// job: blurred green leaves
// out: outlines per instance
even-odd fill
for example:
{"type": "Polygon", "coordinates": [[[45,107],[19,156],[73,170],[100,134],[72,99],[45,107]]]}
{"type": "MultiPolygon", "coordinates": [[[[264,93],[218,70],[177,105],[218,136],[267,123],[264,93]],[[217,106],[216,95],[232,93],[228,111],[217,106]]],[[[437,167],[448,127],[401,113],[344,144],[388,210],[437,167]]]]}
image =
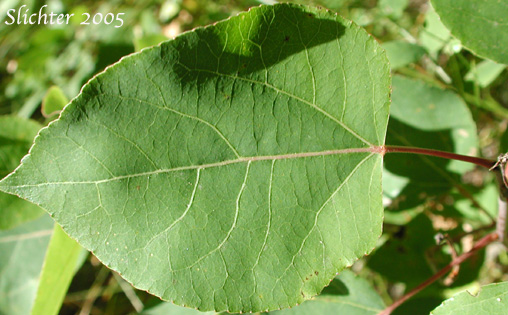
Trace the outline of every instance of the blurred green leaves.
{"type": "Polygon", "coordinates": [[[77,242],[69,237],[61,228],[58,224],[54,224],[53,232],[46,253],[34,304],[31,311],[31,315],[54,315],[58,314],[67,291],[77,267],[81,266],[82,260],[78,265],[78,259],[83,249],[77,242]]]}
{"type": "MultiPolygon", "coordinates": [[[[4,177],[15,169],[19,164],[23,156],[27,154],[35,136],[42,126],[35,121],[15,116],[0,116],[0,177],[4,177]]],[[[40,216],[43,212],[38,206],[14,196],[0,192],[0,230],[6,230],[17,226],[27,221],[32,220],[40,216]]]]}
{"type": "Polygon", "coordinates": [[[505,44],[508,40],[508,6],[505,1],[491,0],[470,0],[466,1],[444,0],[432,0],[432,4],[441,18],[444,24],[450,29],[452,34],[460,40],[470,50],[479,55],[500,63],[508,64],[508,48],[505,44]]]}
{"type": "Polygon", "coordinates": [[[411,63],[417,62],[425,53],[425,49],[418,45],[402,41],[391,41],[383,44],[382,46],[386,51],[392,70],[394,70],[408,65],[411,63]]]}
{"type": "Polygon", "coordinates": [[[34,301],[38,285],[40,273],[44,259],[48,242],[52,233],[54,222],[47,214],[38,219],[24,224],[7,231],[0,231],[0,276],[0,313],[4,314],[21,315],[29,314],[34,301]]]}
{"type": "Polygon", "coordinates": [[[501,315],[506,314],[506,310],[508,309],[508,282],[492,284],[481,287],[480,292],[474,295],[468,292],[462,292],[455,295],[451,298],[443,302],[443,304],[430,313],[433,315],[445,315],[458,314],[471,315],[484,314],[501,315]]]}

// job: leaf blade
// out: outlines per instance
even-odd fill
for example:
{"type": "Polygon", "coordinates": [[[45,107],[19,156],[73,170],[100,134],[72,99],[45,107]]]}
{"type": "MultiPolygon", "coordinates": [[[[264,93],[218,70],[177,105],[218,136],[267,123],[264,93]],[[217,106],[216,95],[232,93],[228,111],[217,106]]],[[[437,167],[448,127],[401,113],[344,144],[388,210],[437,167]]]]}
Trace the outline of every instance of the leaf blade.
{"type": "Polygon", "coordinates": [[[197,307],[201,310],[253,311],[277,309],[294,305],[318,293],[337,272],[371,250],[381,232],[381,158],[378,146],[383,144],[388,115],[389,93],[389,68],[380,46],[361,29],[326,11],[292,5],[260,6],[220,24],[186,33],[175,40],[126,58],[87,84],[81,93],[41,135],[18,171],[0,182],[0,188],[42,205],[65,230],[106,264],[138,287],[181,305],[197,307]],[[334,79],[329,82],[330,63],[334,79]],[[358,71],[345,71],[353,66],[358,71]]]}

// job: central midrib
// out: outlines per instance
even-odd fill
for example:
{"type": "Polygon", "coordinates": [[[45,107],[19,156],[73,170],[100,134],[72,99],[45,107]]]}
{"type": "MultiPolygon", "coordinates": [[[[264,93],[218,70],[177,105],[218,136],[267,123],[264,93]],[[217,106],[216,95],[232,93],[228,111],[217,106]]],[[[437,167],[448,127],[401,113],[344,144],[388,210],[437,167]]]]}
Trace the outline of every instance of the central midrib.
{"type": "MultiPolygon", "coordinates": [[[[355,148],[351,148],[313,152],[293,153],[277,155],[258,156],[246,157],[218,162],[198,165],[183,166],[167,169],[162,169],[146,172],[117,176],[105,179],[92,181],[68,182],[54,182],[46,183],[11,186],[2,186],[13,188],[36,187],[48,185],[62,185],[85,184],[98,184],[110,182],[129,178],[154,175],[178,171],[201,169],[224,166],[232,164],[261,161],[274,160],[280,160],[302,158],[334,155],[358,153],[374,153],[383,154],[384,146],[371,146],[373,147],[355,148]]],[[[2,187],[1,182],[0,183],[0,187],[2,187]]]]}

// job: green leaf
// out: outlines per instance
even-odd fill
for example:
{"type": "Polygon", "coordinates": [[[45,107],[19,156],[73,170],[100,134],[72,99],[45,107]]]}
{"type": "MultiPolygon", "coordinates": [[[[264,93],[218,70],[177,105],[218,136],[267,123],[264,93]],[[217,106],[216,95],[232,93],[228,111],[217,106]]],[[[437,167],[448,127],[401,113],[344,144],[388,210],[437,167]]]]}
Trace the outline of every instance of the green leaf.
{"type": "Polygon", "coordinates": [[[425,49],[418,45],[402,41],[391,41],[383,44],[382,46],[386,51],[392,70],[400,68],[417,61],[425,54],[425,49]]]}
{"type": "Polygon", "coordinates": [[[55,122],[43,131],[18,170],[0,182],[1,189],[21,196],[46,208],[67,233],[135,286],[177,304],[208,310],[237,312],[272,310],[296,305],[318,293],[341,270],[372,250],[381,232],[382,216],[381,171],[382,156],[376,153],[384,142],[389,109],[389,67],[384,53],[375,40],[359,27],[326,10],[288,4],[259,7],[209,27],[196,29],[161,45],[126,58],[89,82],[55,122]]]}
{"type": "Polygon", "coordinates": [[[481,87],[486,87],[492,83],[506,68],[506,65],[502,64],[498,64],[492,61],[488,60],[484,60],[474,67],[464,76],[467,81],[473,81],[477,83],[481,87]]]}
{"type": "Polygon", "coordinates": [[[27,154],[34,138],[42,126],[35,121],[21,118],[22,117],[6,115],[7,116],[0,116],[0,177],[4,177],[15,169],[18,165],[22,157],[27,154]]]}
{"type": "Polygon", "coordinates": [[[78,244],[65,233],[58,224],[55,224],[52,236],[45,257],[36,297],[31,313],[33,315],[41,314],[46,315],[58,314],[60,308],[72,279],[76,270],[76,266],[82,249],[82,247],[78,244]]]}
{"type": "Polygon", "coordinates": [[[168,38],[165,36],[161,34],[149,34],[151,35],[146,35],[140,38],[136,38],[134,41],[135,49],[137,51],[139,51],[144,48],[157,45],[162,42],[167,40],[168,38]]]}
{"type": "Polygon", "coordinates": [[[64,107],[69,101],[61,89],[57,86],[52,86],[47,92],[42,102],[42,106],[41,111],[44,117],[49,118],[53,116],[58,115],[64,107]]]}
{"type": "Polygon", "coordinates": [[[18,315],[24,315],[29,314],[35,298],[37,287],[47,245],[49,241],[53,228],[54,222],[48,215],[46,215],[36,220],[25,223],[17,227],[7,231],[0,231],[0,314],[18,315]]]}
{"type": "Polygon", "coordinates": [[[284,315],[312,314],[321,315],[334,314],[363,315],[371,314],[374,315],[382,311],[385,307],[384,303],[379,295],[370,285],[367,281],[357,276],[352,272],[348,270],[344,270],[341,274],[330,283],[320,295],[309,301],[304,302],[302,305],[289,309],[271,313],[271,314],[284,315]]]}
{"type": "MultiPolygon", "coordinates": [[[[476,125],[467,106],[461,98],[451,91],[443,90],[418,81],[395,75],[393,79],[393,90],[390,123],[388,127],[387,144],[409,146],[434,149],[476,156],[478,144],[476,125]]],[[[391,199],[397,196],[394,192],[404,196],[407,201],[407,207],[413,207],[427,196],[445,193],[455,184],[460,182],[458,175],[470,170],[475,166],[463,162],[423,156],[418,156],[403,154],[388,154],[385,159],[385,168],[397,177],[388,177],[383,179],[384,183],[391,189],[391,199]],[[405,177],[410,181],[402,181],[405,177]],[[387,182],[396,180],[392,183],[387,182]]]]}
{"type": "Polygon", "coordinates": [[[378,6],[384,14],[395,19],[398,19],[402,17],[404,11],[408,5],[409,4],[409,0],[379,0],[378,5],[378,6]]]}
{"type": "Polygon", "coordinates": [[[432,4],[442,21],[455,37],[459,39],[463,45],[476,54],[480,56],[488,58],[500,63],[508,64],[508,49],[505,44],[508,40],[508,25],[507,21],[508,13],[508,5],[506,1],[492,0],[470,0],[466,1],[446,0],[431,0],[432,4]]]}
{"type": "Polygon", "coordinates": [[[444,26],[435,10],[430,6],[429,7],[425,16],[425,26],[420,34],[419,39],[422,46],[426,48],[429,53],[432,57],[437,58],[437,54],[441,49],[447,45],[451,38],[450,31],[444,26]]]}
{"type": "Polygon", "coordinates": [[[462,220],[467,220],[467,222],[476,228],[486,225],[492,222],[490,218],[494,218],[497,217],[497,213],[499,194],[499,188],[495,182],[491,182],[490,184],[486,184],[482,189],[472,193],[474,200],[480,204],[490,215],[490,217],[486,215],[483,211],[479,211],[478,207],[472,204],[470,200],[462,196],[452,195],[454,202],[452,206],[458,213],[458,218],[462,220]]]}
{"type": "Polygon", "coordinates": [[[477,296],[465,291],[460,293],[445,301],[430,314],[435,315],[456,314],[469,315],[485,314],[494,315],[498,314],[501,315],[506,314],[506,310],[508,309],[508,282],[504,282],[483,286],[477,296]]]}
{"type": "MultiPolygon", "coordinates": [[[[21,159],[28,151],[36,134],[42,126],[38,123],[34,121],[15,116],[0,116],[0,177],[4,177],[15,169],[21,159]]],[[[13,228],[25,222],[36,218],[44,213],[38,206],[13,196],[0,192],[0,230],[4,230],[13,228]]]]}

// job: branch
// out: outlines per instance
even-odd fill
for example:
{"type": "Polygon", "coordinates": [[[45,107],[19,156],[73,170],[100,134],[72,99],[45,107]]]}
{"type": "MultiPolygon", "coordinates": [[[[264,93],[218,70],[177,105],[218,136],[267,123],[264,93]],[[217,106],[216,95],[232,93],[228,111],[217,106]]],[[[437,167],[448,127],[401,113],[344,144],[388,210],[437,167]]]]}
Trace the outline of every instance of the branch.
{"type": "Polygon", "coordinates": [[[460,264],[472,256],[478,251],[498,239],[498,234],[495,232],[487,235],[481,239],[475,244],[471,250],[459,256],[431,277],[416,287],[394,303],[378,314],[379,315],[388,315],[392,313],[395,309],[428,286],[433,283],[446,274],[455,266],[460,264]]]}

